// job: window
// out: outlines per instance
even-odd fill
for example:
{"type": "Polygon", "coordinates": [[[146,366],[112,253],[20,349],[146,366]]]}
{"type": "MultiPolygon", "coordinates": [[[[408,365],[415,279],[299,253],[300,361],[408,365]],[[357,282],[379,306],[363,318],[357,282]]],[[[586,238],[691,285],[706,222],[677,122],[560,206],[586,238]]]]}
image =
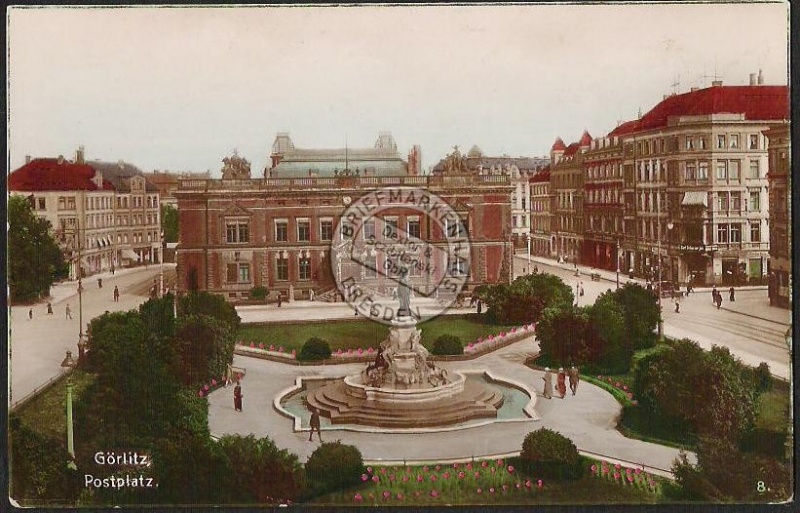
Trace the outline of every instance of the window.
{"type": "Polygon", "coordinates": [[[730,243],[737,243],[741,242],[741,235],[740,231],[741,229],[740,224],[730,224],[730,243]]]}
{"type": "Polygon", "coordinates": [[[276,279],[278,280],[285,281],[289,279],[288,264],[288,258],[286,258],[282,255],[279,255],[276,260],[276,279]]]}
{"type": "Polygon", "coordinates": [[[420,238],[421,233],[420,230],[420,222],[419,218],[409,218],[407,225],[407,229],[409,236],[416,238],[420,238]]]}
{"type": "Polygon", "coordinates": [[[227,266],[227,283],[235,283],[238,277],[237,274],[237,264],[233,263],[229,263],[227,266]]]}
{"type": "Polygon", "coordinates": [[[395,217],[388,217],[384,219],[384,228],[383,235],[387,238],[394,238],[398,236],[397,231],[398,223],[398,219],[395,217]]]}
{"type": "Polygon", "coordinates": [[[719,180],[727,180],[728,176],[728,170],[727,161],[718,161],[716,169],[716,178],[719,180]]]}
{"type": "Polygon", "coordinates": [[[704,137],[700,137],[698,140],[698,148],[703,150],[707,148],[706,142],[706,138],[704,137]]]}
{"type": "Polygon", "coordinates": [[[693,150],[694,148],[694,141],[693,137],[691,137],[687,136],[685,140],[686,149],[689,150],[693,150]]]}
{"type": "Polygon", "coordinates": [[[249,242],[249,227],[246,221],[236,221],[232,222],[226,222],[226,243],[245,243],[249,242]]]}
{"type": "Polygon", "coordinates": [[[377,278],[377,261],[376,256],[370,254],[368,251],[364,258],[363,263],[365,270],[365,278],[377,278]]]}
{"type": "Polygon", "coordinates": [[[310,259],[301,255],[298,260],[299,266],[299,280],[310,280],[311,276],[311,263],[310,259]]]}
{"type": "Polygon", "coordinates": [[[685,173],[685,179],[688,180],[695,180],[696,178],[696,170],[695,163],[691,162],[687,162],[686,164],[685,173]]]}
{"type": "Polygon", "coordinates": [[[728,237],[728,224],[721,224],[717,226],[717,243],[728,243],[727,235],[728,237]]]}
{"type": "Polygon", "coordinates": [[[749,190],[749,210],[754,211],[761,211],[760,202],[760,191],[756,189],[757,190],[749,190]]]}
{"type": "Polygon", "coordinates": [[[238,277],[240,283],[250,283],[250,264],[239,264],[239,273],[238,277]]]}
{"type": "Polygon", "coordinates": [[[333,224],[332,220],[325,219],[320,221],[320,239],[324,241],[328,241],[332,240],[333,236],[333,224]]]}
{"type": "Polygon", "coordinates": [[[750,242],[761,242],[760,229],[760,223],[755,222],[750,225],[750,242]]]}
{"type": "Polygon", "coordinates": [[[310,241],[310,222],[306,219],[301,219],[303,220],[298,220],[297,225],[297,241],[310,241]]]}
{"type": "Polygon", "coordinates": [[[46,210],[46,199],[44,198],[38,198],[38,209],[41,210],[46,210]]]}
{"type": "Polygon", "coordinates": [[[723,211],[727,211],[728,209],[728,195],[725,193],[719,193],[718,200],[718,210],[723,211]]]}
{"type": "Polygon", "coordinates": [[[758,149],[759,145],[759,139],[758,134],[751,134],[749,137],[749,149],[758,149]]]}
{"type": "Polygon", "coordinates": [[[342,219],[341,224],[341,239],[346,240],[351,239],[353,234],[353,229],[352,225],[348,222],[342,219]]]}
{"type": "Polygon", "coordinates": [[[730,200],[731,206],[731,210],[736,211],[740,211],[741,209],[741,193],[737,192],[732,192],[731,195],[730,200]]]}
{"type": "Polygon", "coordinates": [[[724,135],[718,135],[717,138],[717,149],[722,149],[726,148],[726,136],[724,135]]]}
{"type": "Polygon", "coordinates": [[[374,240],[375,236],[375,218],[371,218],[363,222],[363,236],[365,240],[374,240]]]}
{"type": "Polygon", "coordinates": [[[276,220],[275,223],[275,240],[280,242],[284,242],[288,241],[288,221],[284,220],[276,220]]]}
{"type": "Polygon", "coordinates": [[[730,160],[729,163],[729,178],[732,180],[739,180],[740,172],[740,160],[730,160]]]}
{"type": "Polygon", "coordinates": [[[760,178],[760,169],[759,160],[750,160],[749,165],[749,178],[756,179],[760,178]]]}
{"type": "Polygon", "coordinates": [[[698,180],[707,180],[708,178],[708,163],[706,162],[700,162],[698,168],[698,180]]]}
{"type": "Polygon", "coordinates": [[[448,267],[450,276],[457,277],[466,275],[466,260],[458,255],[449,255],[448,258],[448,267]]]}
{"type": "Polygon", "coordinates": [[[731,134],[730,139],[730,148],[734,149],[738,149],[739,147],[739,135],[737,134],[731,134]]]}

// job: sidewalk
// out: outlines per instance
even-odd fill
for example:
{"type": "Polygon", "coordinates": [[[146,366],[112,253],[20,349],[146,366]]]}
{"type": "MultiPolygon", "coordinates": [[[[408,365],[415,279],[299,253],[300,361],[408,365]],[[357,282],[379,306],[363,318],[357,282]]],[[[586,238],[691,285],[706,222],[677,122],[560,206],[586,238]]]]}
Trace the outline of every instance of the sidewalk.
{"type": "MultiPolygon", "coordinates": [[[[78,280],[65,280],[51,286],[49,297],[44,298],[34,304],[45,304],[49,302],[54,305],[78,294],[78,280]]],[[[116,269],[114,275],[110,271],[106,271],[85,277],[82,281],[85,292],[88,287],[97,287],[97,278],[103,279],[104,284],[112,278],[116,278],[145,270],[149,271],[154,268],[160,271],[159,265],[150,266],[146,269],[142,266],[127,268],[116,269]]],[[[165,273],[170,269],[174,269],[177,265],[164,263],[164,269],[165,273]]]]}

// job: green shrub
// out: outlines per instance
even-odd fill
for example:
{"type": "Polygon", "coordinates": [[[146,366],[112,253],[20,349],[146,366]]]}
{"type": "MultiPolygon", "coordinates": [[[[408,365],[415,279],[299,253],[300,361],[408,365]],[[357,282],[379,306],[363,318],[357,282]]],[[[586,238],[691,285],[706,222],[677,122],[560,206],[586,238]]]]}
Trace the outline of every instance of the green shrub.
{"type": "Polygon", "coordinates": [[[463,345],[461,339],[454,335],[449,335],[445,334],[438,337],[434,342],[432,352],[435,355],[459,355],[463,354],[463,345]]]}
{"type": "Polygon", "coordinates": [[[262,300],[266,298],[268,294],[268,289],[262,286],[258,286],[251,289],[249,295],[251,299],[258,300],[262,300]]]}
{"type": "Polygon", "coordinates": [[[759,395],[772,389],[773,385],[772,377],[770,371],[769,365],[765,362],[761,362],[754,372],[756,390],[759,395]]]}
{"type": "Polygon", "coordinates": [[[360,476],[363,471],[363,460],[360,451],[355,447],[337,441],[332,443],[327,442],[322,444],[313,452],[305,466],[306,472],[306,479],[309,495],[314,496],[337,491],[360,484],[360,476]]]}
{"type": "Polygon", "coordinates": [[[522,447],[521,458],[530,472],[542,477],[566,480],[574,480],[580,478],[582,474],[581,460],[576,447],[572,441],[559,433],[545,428],[529,433],[525,438],[522,447]]]}
{"type": "Polygon", "coordinates": [[[310,337],[303,345],[297,359],[299,361],[312,361],[323,360],[331,357],[331,349],[329,344],[326,340],[316,337],[310,337]]]}

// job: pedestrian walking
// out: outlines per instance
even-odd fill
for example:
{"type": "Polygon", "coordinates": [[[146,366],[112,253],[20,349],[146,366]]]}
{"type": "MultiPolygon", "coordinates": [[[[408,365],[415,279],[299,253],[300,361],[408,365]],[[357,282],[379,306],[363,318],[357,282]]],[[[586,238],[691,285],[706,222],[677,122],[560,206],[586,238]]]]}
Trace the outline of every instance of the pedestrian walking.
{"type": "Polygon", "coordinates": [[[114,289],[113,296],[114,302],[118,302],[119,301],[120,293],[117,285],[114,289]]]}
{"type": "Polygon", "coordinates": [[[549,367],[546,367],[543,379],[544,383],[543,393],[543,397],[550,399],[552,398],[553,387],[552,378],[552,373],[549,367]]]}
{"type": "Polygon", "coordinates": [[[712,303],[716,303],[717,299],[718,291],[715,285],[712,288],[712,303]]]}
{"type": "Polygon", "coordinates": [[[49,301],[47,304],[47,314],[49,315],[53,315],[53,312],[52,305],[49,301]]]}
{"type": "Polygon", "coordinates": [[[280,292],[278,292],[277,305],[279,307],[281,307],[282,303],[282,293],[280,292]]]}
{"type": "Polygon", "coordinates": [[[72,318],[70,305],[68,304],[67,303],[65,311],[66,315],[66,318],[71,320],[72,318]]]}
{"type": "Polygon", "coordinates": [[[573,396],[575,396],[579,381],[579,373],[577,368],[573,364],[568,371],[569,386],[573,396]]]}
{"type": "Polygon", "coordinates": [[[716,298],[716,303],[717,309],[720,309],[723,301],[722,294],[718,292],[716,298]]]}
{"type": "Polygon", "coordinates": [[[312,441],[314,431],[318,432],[319,441],[322,442],[321,435],[321,428],[320,417],[318,409],[312,407],[311,411],[310,424],[310,432],[309,441],[312,441]]]}
{"type": "Polygon", "coordinates": [[[675,313],[680,313],[680,304],[677,298],[675,301],[675,313]]]}
{"type": "Polygon", "coordinates": [[[533,274],[538,274],[539,270],[538,271],[538,267],[539,266],[535,265],[533,270],[533,274]]]}
{"type": "Polygon", "coordinates": [[[733,286],[731,286],[729,290],[729,299],[731,302],[735,302],[735,290],[733,286]]]}
{"type": "Polygon", "coordinates": [[[98,288],[101,289],[102,289],[102,278],[97,278],[98,288]]]}
{"type": "Polygon", "coordinates": [[[239,381],[238,380],[234,390],[234,403],[235,411],[242,412],[242,397],[243,399],[242,389],[239,381]]]}
{"type": "Polygon", "coordinates": [[[477,301],[477,313],[480,314],[482,313],[482,302],[480,298],[477,301]]]}
{"type": "Polygon", "coordinates": [[[584,296],[584,290],[583,283],[581,280],[580,285],[580,291],[579,293],[581,297],[584,296]]]}
{"type": "Polygon", "coordinates": [[[33,309],[31,309],[33,308],[29,309],[29,314],[28,312],[29,317],[29,320],[32,320],[33,318],[33,309]]]}
{"type": "Polygon", "coordinates": [[[557,383],[556,387],[561,399],[565,398],[566,392],[566,376],[565,372],[563,368],[559,368],[557,378],[557,383]]]}
{"type": "Polygon", "coordinates": [[[313,289],[310,289],[309,291],[309,295],[310,301],[314,302],[314,296],[315,294],[313,289]]]}

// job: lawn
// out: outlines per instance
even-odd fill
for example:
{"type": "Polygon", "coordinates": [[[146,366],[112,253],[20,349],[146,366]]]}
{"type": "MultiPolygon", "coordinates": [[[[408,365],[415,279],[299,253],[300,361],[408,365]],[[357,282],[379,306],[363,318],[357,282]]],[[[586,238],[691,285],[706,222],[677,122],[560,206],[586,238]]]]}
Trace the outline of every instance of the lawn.
{"type": "MultiPolygon", "coordinates": [[[[20,407],[15,413],[24,424],[47,436],[57,438],[66,437],[66,378],[62,377],[51,386],[20,407]]],[[[82,394],[95,379],[95,375],[76,368],[72,373],[73,391],[73,406],[77,403],[82,394]]]]}
{"type": "Polygon", "coordinates": [[[786,431],[789,422],[790,402],[790,393],[789,384],[780,380],[773,379],[773,386],[771,390],[764,393],[760,399],[756,423],[756,427],[771,431],[782,432],[786,431]]]}
{"type": "Polygon", "coordinates": [[[362,483],[347,490],[318,497],[309,503],[315,505],[350,506],[355,505],[388,507],[393,506],[498,505],[621,503],[641,504],[656,503],[660,497],[661,478],[633,473],[633,468],[628,475],[625,468],[602,467],[598,461],[585,460],[586,475],[575,481],[559,481],[544,479],[524,473],[517,457],[504,460],[489,460],[464,463],[418,466],[369,466],[361,477],[362,483]],[[627,475],[634,476],[630,483],[623,477],[627,475]],[[608,468],[612,471],[603,475],[602,468],[608,468]],[[595,471],[589,470],[589,465],[595,465],[595,471]]]}
{"type": "MultiPolygon", "coordinates": [[[[236,338],[247,343],[252,342],[258,344],[262,342],[267,345],[283,346],[288,353],[293,349],[299,350],[309,337],[319,337],[327,340],[334,351],[338,349],[377,348],[378,344],[387,337],[389,329],[387,325],[364,319],[353,320],[298,323],[272,323],[246,324],[241,326],[236,338]]],[[[430,350],[436,338],[444,334],[451,334],[460,337],[464,345],[481,337],[506,331],[515,326],[506,325],[483,324],[483,317],[476,314],[438,316],[417,325],[422,331],[422,344],[430,350]]]]}

